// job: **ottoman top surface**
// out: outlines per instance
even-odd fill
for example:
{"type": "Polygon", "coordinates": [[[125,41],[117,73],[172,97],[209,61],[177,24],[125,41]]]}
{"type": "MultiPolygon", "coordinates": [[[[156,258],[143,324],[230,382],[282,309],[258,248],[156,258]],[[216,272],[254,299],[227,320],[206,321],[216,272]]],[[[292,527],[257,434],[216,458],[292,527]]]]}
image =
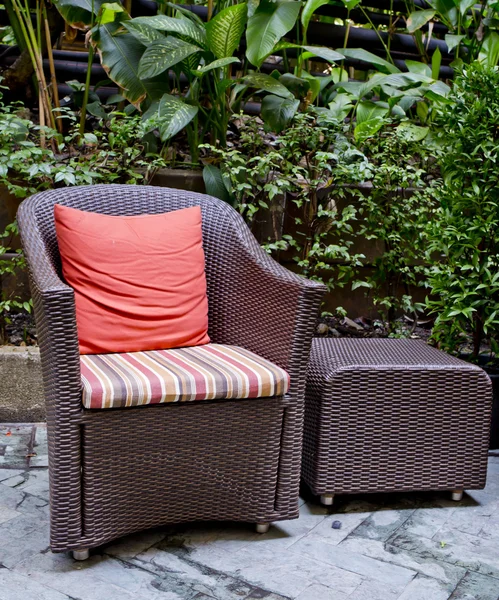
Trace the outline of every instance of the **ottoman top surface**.
{"type": "Polygon", "coordinates": [[[427,345],[424,341],[411,339],[371,338],[314,338],[310,357],[309,368],[326,376],[331,375],[340,370],[365,369],[393,370],[398,369],[423,370],[466,370],[481,371],[486,378],[485,372],[477,366],[463,361],[427,345]]]}

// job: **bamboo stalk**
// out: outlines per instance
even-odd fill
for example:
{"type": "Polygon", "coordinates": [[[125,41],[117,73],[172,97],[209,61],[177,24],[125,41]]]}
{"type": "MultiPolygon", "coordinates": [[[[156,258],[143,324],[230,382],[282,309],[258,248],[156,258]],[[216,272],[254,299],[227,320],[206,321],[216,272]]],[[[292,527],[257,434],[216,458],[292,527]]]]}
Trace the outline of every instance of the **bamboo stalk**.
{"type": "Polygon", "coordinates": [[[40,135],[40,146],[45,149],[46,143],[44,130],[45,124],[45,116],[41,88],[39,91],[39,113],[40,135]]]}
{"type": "Polygon", "coordinates": [[[51,78],[51,86],[53,101],[58,115],[56,119],[57,130],[62,134],[63,132],[63,124],[60,115],[60,103],[58,91],[58,88],[55,70],[52,47],[50,29],[48,21],[46,7],[43,2],[43,12],[47,50],[50,70],[51,78]]]}

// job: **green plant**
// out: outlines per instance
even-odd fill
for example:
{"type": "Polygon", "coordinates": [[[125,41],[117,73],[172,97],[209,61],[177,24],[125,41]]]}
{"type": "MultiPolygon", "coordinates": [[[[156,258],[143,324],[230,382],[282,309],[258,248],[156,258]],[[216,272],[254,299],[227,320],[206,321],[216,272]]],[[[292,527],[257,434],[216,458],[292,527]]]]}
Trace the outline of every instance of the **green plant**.
{"type": "Polygon", "coordinates": [[[302,274],[326,283],[330,289],[344,286],[354,277],[356,267],[360,266],[363,255],[351,253],[353,225],[356,220],[356,210],[346,201],[349,197],[344,185],[359,182],[369,176],[369,166],[362,155],[343,136],[343,124],[326,122],[319,114],[297,114],[290,127],[275,139],[266,135],[261,125],[253,119],[241,116],[238,120],[240,139],[236,148],[225,150],[209,149],[219,157],[220,171],[210,164],[205,175],[208,191],[235,205],[264,244],[267,251],[283,259],[292,259],[302,274]]]}
{"type": "Polygon", "coordinates": [[[407,30],[414,35],[423,54],[426,55],[421,28],[429,22],[436,19],[441,22],[449,29],[445,37],[449,52],[454,51],[456,59],[455,66],[461,63],[470,63],[478,59],[482,61],[488,66],[496,66],[499,61],[499,3],[495,0],[484,0],[478,3],[474,0],[428,0],[427,4],[430,8],[417,8],[414,2],[408,2],[410,13],[407,18],[407,30]]]}
{"type": "Polygon", "coordinates": [[[368,190],[360,189],[357,194],[360,224],[358,235],[375,243],[377,248],[372,263],[372,273],[363,279],[354,282],[352,288],[365,287],[374,304],[378,307],[389,331],[394,332],[396,318],[401,312],[413,316],[416,323],[418,306],[412,296],[412,289],[423,282],[423,271],[427,240],[426,235],[428,225],[436,211],[431,188],[428,184],[428,176],[435,171],[434,161],[424,143],[430,129],[404,121],[396,127],[389,121],[385,121],[378,134],[366,139],[358,146],[370,161],[373,175],[368,190]]]}
{"type": "Polygon", "coordinates": [[[441,127],[442,148],[440,158],[444,180],[434,190],[441,207],[439,219],[432,223],[429,257],[436,253],[442,259],[435,262],[429,271],[429,287],[432,295],[427,299],[427,305],[437,316],[432,336],[443,348],[456,351],[461,340],[470,332],[473,338],[473,356],[477,358],[483,341],[488,340],[494,352],[499,351],[499,98],[499,70],[474,63],[465,68],[455,81],[452,96],[454,103],[440,109],[438,122],[441,127]]]}
{"type": "MultiPolygon", "coordinates": [[[[25,269],[25,263],[24,258],[20,250],[12,253],[9,246],[13,235],[17,234],[17,225],[14,223],[6,227],[4,232],[0,233],[0,284],[3,277],[8,276],[14,276],[21,270],[25,269]]],[[[0,345],[6,343],[6,327],[10,322],[9,316],[12,310],[24,310],[28,312],[32,311],[32,305],[31,301],[24,301],[17,295],[15,291],[7,292],[2,288],[0,299],[0,345]]]]}

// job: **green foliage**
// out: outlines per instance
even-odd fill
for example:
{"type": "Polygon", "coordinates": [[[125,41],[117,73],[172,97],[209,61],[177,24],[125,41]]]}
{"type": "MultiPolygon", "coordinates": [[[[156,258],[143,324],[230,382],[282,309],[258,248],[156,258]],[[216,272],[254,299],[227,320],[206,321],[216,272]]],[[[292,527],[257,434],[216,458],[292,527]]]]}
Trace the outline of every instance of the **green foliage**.
{"type": "Polygon", "coordinates": [[[430,258],[434,255],[442,257],[429,269],[429,284],[432,294],[427,300],[427,305],[437,316],[433,336],[444,348],[455,351],[459,342],[467,332],[473,332],[474,356],[478,355],[483,340],[488,340],[495,352],[499,351],[499,95],[499,68],[490,69],[475,63],[465,68],[455,82],[452,95],[454,103],[440,108],[438,122],[441,127],[442,149],[440,155],[444,179],[433,191],[441,205],[440,218],[431,224],[431,242],[428,252],[430,258]]]}
{"type": "Polygon", "coordinates": [[[379,253],[372,263],[372,274],[362,280],[357,280],[353,287],[365,287],[374,304],[378,306],[385,322],[392,328],[397,315],[401,313],[415,315],[418,308],[413,299],[411,290],[422,281],[423,266],[427,247],[426,230],[436,210],[431,188],[427,182],[428,173],[434,168],[422,141],[429,130],[404,121],[396,129],[389,121],[385,121],[378,135],[368,138],[360,148],[370,161],[373,175],[368,191],[360,190],[358,196],[360,223],[357,235],[375,243],[379,253]]]}
{"type": "MultiPolygon", "coordinates": [[[[267,251],[281,258],[295,261],[298,270],[306,276],[326,283],[330,289],[347,285],[354,276],[356,267],[360,266],[363,255],[351,253],[353,226],[357,218],[356,209],[347,202],[349,195],[344,186],[362,181],[369,173],[369,166],[363,157],[345,138],[342,124],[327,123],[315,114],[297,114],[289,128],[276,138],[266,136],[260,125],[253,119],[241,117],[239,121],[240,139],[236,148],[224,151],[211,148],[220,158],[219,186],[223,176],[231,182],[222,188],[223,197],[229,188],[236,206],[255,233],[263,241],[267,251]]],[[[208,176],[212,177],[214,167],[210,166],[208,176]]],[[[209,191],[216,194],[217,189],[214,185],[209,191]]]]}

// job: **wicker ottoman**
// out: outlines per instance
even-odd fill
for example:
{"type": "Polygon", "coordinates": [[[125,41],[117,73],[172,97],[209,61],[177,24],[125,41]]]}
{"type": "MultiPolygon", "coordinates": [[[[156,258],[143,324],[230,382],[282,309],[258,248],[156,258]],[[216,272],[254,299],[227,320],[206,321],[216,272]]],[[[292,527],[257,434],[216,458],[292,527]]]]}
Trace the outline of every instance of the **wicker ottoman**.
{"type": "Polygon", "coordinates": [[[452,490],[454,500],[461,500],[463,489],[479,489],[485,487],[492,397],[491,382],[483,370],[439,351],[418,340],[380,339],[343,339],[315,338],[312,349],[307,381],[302,477],[314,494],[319,495],[324,505],[332,504],[334,494],[432,490],[452,490]]]}

